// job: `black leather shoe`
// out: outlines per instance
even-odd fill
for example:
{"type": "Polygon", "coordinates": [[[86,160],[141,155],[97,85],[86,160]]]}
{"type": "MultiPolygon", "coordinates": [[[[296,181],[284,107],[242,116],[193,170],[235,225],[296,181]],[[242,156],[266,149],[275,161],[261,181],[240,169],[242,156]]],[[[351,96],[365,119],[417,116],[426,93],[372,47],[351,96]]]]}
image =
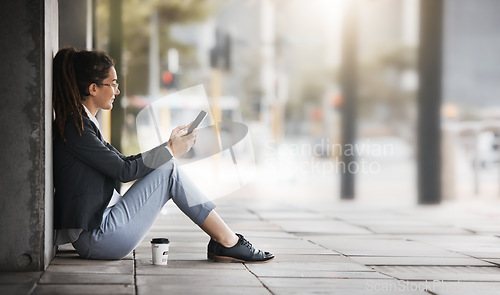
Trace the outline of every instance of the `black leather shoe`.
{"type": "Polygon", "coordinates": [[[210,239],[210,240],[207,247],[207,259],[211,260],[214,259],[214,255],[216,244],[218,244],[217,242],[212,239],[210,239]]]}
{"type": "MultiPolygon", "coordinates": [[[[275,257],[272,253],[259,250],[254,248],[251,243],[247,240],[240,234],[236,233],[239,238],[238,242],[233,246],[228,248],[214,241],[212,244],[216,246],[212,248],[214,250],[213,254],[213,258],[215,262],[226,262],[228,263],[233,262],[256,263],[263,262],[267,262],[271,260],[275,257]]],[[[209,241],[208,253],[210,253],[210,243],[209,241]]]]}

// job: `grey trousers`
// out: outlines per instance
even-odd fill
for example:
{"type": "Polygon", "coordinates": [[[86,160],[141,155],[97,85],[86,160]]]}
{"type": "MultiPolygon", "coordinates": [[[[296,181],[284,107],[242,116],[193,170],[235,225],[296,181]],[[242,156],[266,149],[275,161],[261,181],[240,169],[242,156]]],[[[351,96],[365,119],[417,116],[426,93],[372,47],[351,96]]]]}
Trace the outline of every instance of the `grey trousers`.
{"type": "Polygon", "coordinates": [[[73,245],[80,256],[89,259],[121,259],[130,253],[143,239],[148,232],[165,203],[170,199],[195,223],[200,226],[215,206],[178,168],[177,160],[172,160],[135,182],[125,194],[120,201],[113,206],[106,209],[100,228],[90,231],[83,231],[73,245]]]}

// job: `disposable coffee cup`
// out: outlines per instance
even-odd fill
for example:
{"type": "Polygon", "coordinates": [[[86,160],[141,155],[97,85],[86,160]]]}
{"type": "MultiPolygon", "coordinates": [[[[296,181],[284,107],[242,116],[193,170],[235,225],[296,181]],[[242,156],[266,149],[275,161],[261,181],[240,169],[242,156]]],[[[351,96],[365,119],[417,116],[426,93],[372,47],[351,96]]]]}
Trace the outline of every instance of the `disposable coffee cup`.
{"type": "Polygon", "coordinates": [[[151,240],[152,250],[152,263],[155,265],[167,265],[168,260],[169,244],[169,239],[165,238],[154,238],[151,240]]]}

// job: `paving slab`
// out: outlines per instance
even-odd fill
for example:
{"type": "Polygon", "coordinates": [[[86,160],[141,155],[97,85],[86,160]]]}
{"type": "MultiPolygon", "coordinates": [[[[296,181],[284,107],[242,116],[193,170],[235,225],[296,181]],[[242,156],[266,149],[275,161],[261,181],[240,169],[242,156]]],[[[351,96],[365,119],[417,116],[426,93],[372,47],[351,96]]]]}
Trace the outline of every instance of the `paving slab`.
{"type": "Polygon", "coordinates": [[[407,236],[408,239],[439,247],[452,251],[459,252],[500,252],[500,238],[488,235],[437,235],[439,236],[431,235],[423,235],[419,236],[407,236]]]}
{"type": "Polygon", "coordinates": [[[438,266],[494,266],[494,264],[484,261],[479,259],[466,257],[467,258],[452,258],[430,257],[378,257],[356,256],[350,256],[351,259],[359,263],[366,265],[396,265],[419,266],[417,265],[426,266],[424,265],[433,266],[431,265],[438,266]]]}
{"type": "Polygon", "coordinates": [[[454,282],[438,281],[430,284],[428,283],[430,291],[437,295],[469,295],[473,294],[488,295],[495,295],[499,294],[500,287],[500,283],[480,282],[466,282],[460,281],[454,282]]]}
{"type": "Polygon", "coordinates": [[[465,257],[467,256],[440,248],[409,240],[377,239],[358,239],[345,237],[341,239],[325,239],[317,238],[311,239],[313,242],[333,250],[349,256],[406,256],[413,257],[417,256],[426,257],[465,257]]]}
{"type": "Polygon", "coordinates": [[[273,261],[269,263],[263,264],[252,263],[246,264],[247,268],[259,276],[261,271],[262,272],[269,270],[286,270],[303,271],[307,270],[314,271],[373,271],[371,268],[361,264],[355,262],[346,257],[338,256],[335,261],[323,262],[277,262],[273,261]]]}
{"type": "Polygon", "coordinates": [[[500,231],[500,225],[496,224],[485,224],[487,223],[480,225],[462,225],[463,228],[469,231],[480,234],[498,234],[500,231]]]}
{"type": "Polygon", "coordinates": [[[335,271],[325,271],[303,270],[297,270],[275,269],[265,269],[257,273],[259,278],[271,277],[276,278],[324,278],[347,279],[389,279],[393,277],[385,275],[379,273],[374,271],[368,272],[357,272],[335,271]]]}
{"type": "Polygon", "coordinates": [[[483,260],[487,262],[489,263],[492,263],[498,266],[500,266],[500,258],[487,258],[483,260]]]}
{"type": "Polygon", "coordinates": [[[138,275],[158,275],[167,276],[171,275],[174,276],[181,275],[188,276],[186,275],[199,276],[212,276],[215,274],[223,276],[232,275],[237,275],[248,276],[248,270],[243,267],[241,269],[227,268],[220,268],[216,269],[210,268],[174,268],[166,266],[149,265],[145,265],[137,268],[136,273],[138,275]]]}
{"type": "Polygon", "coordinates": [[[223,220],[231,222],[234,221],[261,221],[261,219],[259,215],[251,213],[247,211],[243,210],[232,212],[227,211],[225,212],[221,212],[221,211],[216,209],[216,210],[223,220]]]}
{"type": "Polygon", "coordinates": [[[123,274],[105,274],[101,273],[97,274],[91,274],[81,273],[71,274],[53,273],[47,272],[40,278],[39,284],[127,284],[134,285],[134,278],[132,274],[125,275],[123,274]]]}
{"type": "MultiPolygon", "coordinates": [[[[432,221],[427,219],[423,219],[409,218],[407,219],[392,215],[392,216],[372,214],[366,214],[366,215],[351,217],[350,216],[341,218],[339,219],[354,225],[363,226],[423,226],[432,226],[437,225],[432,221]]],[[[448,226],[452,226],[449,223],[448,226]]]]}
{"type": "Polygon", "coordinates": [[[72,251],[59,251],[56,253],[56,257],[60,257],[73,258],[79,258],[79,256],[76,252],[72,251]]]}
{"type": "Polygon", "coordinates": [[[249,272],[243,276],[238,273],[224,276],[216,275],[195,276],[191,275],[174,275],[176,276],[168,275],[164,276],[156,275],[155,276],[149,275],[137,275],[136,278],[137,286],[149,286],[153,285],[176,286],[189,286],[193,288],[197,287],[202,289],[204,286],[235,287],[243,288],[244,287],[261,287],[262,285],[258,279],[249,272]]]}
{"type": "Polygon", "coordinates": [[[281,231],[282,229],[279,225],[266,222],[261,222],[257,223],[253,222],[243,222],[239,221],[235,222],[228,221],[227,224],[233,231],[244,234],[247,230],[260,231],[281,231]]]}
{"type": "Polygon", "coordinates": [[[500,282],[500,268],[496,267],[479,267],[449,266],[374,266],[374,269],[384,274],[403,280],[437,280],[460,281],[493,281],[500,282]]]}
{"type": "Polygon", "coordinates": [[[340,253],[329,249],[321,248],[314,249],[308,248],[273,248],[271,252],[276,255],[286,254],[315,255],[322,255],[338,254],[340,253]]]}
{"type": "Polygon", "coordinates": [[[71,284],[66,285],[38,285],[35,289],[33,293],[35,295],[50,295],[83,294],[102,295],[111,294],[115,294],[132,295],[135,293],[135,289],[134,285],[106,285],[102,284],[96,285],[89,285],[87,284],[83,285],[71,284]]]}
{"type": "Polygon", "coordinates": [[[271,293],[264,287],[251,287],[247,286],[243,288],[236,287],[232,286],[195,286],[187,285],[183,286],[175,285],[153,284],[151,285],[141,285],[137,287],[137,295],[165,294],[177,294],[190,295],[209,294],[232,295],[270,295],[271,293]]]}
{"type": "Polygon", "coordinates": [[[300,211],[263,211],[261,212],[257,212],[257,215],[261,217],[263,219],[271,220],[282,219],[286,219],[290,220],[291,219],[295,220],[308,219],[330,219],[322,214],[314,213],[315,212],[300,211]]]}
{"type": "Polygon", "coordinates": [[[277,255],[273,262],[281,263],[284,262],[315,262],[334,263],[339,261],[335,258],[341,257],[341,255],[339,254],[334,253],[330,254],[301,254],[303,255],[295,254],[283,254],[277,255]]]}
{"type": "Polygon", "coordinates": [[[0,272],[0,285],[7,284],[11,285],[12,284],[27,284],[34,283],[38,281],[42,274],[41,270],[40,272],[0,272]]]}
{"type": "MultiPolygon", "coordinates": [[[[245,202],[244,200],[237,201],[238,207],[242,207],[246,208],[251,211],[260,213],[268,211],[274,211],[272,212],[281,211],[285,212],[290,211],[296,211],[300,209],[295,205],[284,202],[277,201],[273,202],[272,200],[267,200],[263,202],[253,201],[255,200],[245,202]]],[[[217,205],[219,208],[220,204],[226,200],[219,199],[217,205]]],[[[226,201],[231,202],[231,199],[226,201]]]]}
{"type": "Polygon", "coordinates": [[[78,273],[111,274],[109,273],[116,274],[133,274],[134,268],[133,263],[129,263],[129,265],[115,266],[99,265],[97,260],[96,262],[94,262],[98,265],[91,265],[87,264],[83,265],[50,265],[44,273],[78,273]]]}
{"type": "MultiPolygon", "coordinates": [[[[73,259],[76,261],[81,261],[86,259],[82,259],[78,254],[74,253],[62,253],[58,252],[55,257],[56,258],[64,258],[73,259]]],[[[120,261],[127,261],[130,263],[134,263],[132,262],[133,258],[133,253],[131,252],[126,256],[120,259],[120,261]]],[[[98,264],[103,261],[106,261],[104,260],[88,260],[94,262],[94,264],[98,264]]],[[[114,260],[117,261],[119,260],[114,260]]]]}
{"type": "Polygon", "coordinates": [[[391,279],[331,279],[309,278],[262,278],[261,280],[268,289],[274,294],[309,294],[358,295],[373,294],[396,295],[412,294],[413,295],[430,295],[427,292],[419,290],[412,291],[403,287],[397,288],[399,281],[391,279]]]}
{"type": "Polygon", "coordinates": [[[342,235],[320,234],[313,234],[302,236],[300,232],[299,234],[295,234],[313,243],[317,244],[317,240],[326,241],[331,241],[333,242],[346,239],[357,241],[357,243],[362,243],[366,240],[408,240],[405,235],[401,235],[391,234],[392,235],[384,234],[374,234],[372,233],[360,235],[342,235]]]}
{"type": "Polygon", "coordinates": [[[92,260],[80,258],[79,256],[75,257],[65,257],[57,256],[49,263],[52,265],[87,265],[114,266],[118,267],[125,266],[129,266],[133,264],[133,262],[129,260],[92,260]]]}
{"type": "Polygon", "coordinates": [[[290,220],[278,219],[276,220],[271,220],[271,222],[275,224],[280,226],[284,231],[291,233],[303,232],[310,233],[317,233],[340,234],[368,234],[372,232],[362,227],[351,225],[347,223],[339,221],[333,220],[296,220],[292,219],[290,220]]]}
{"type": "Polygon", "coordinates": [[[33,282],[34,283],[13,284],[4,284],[0,285],[0,294],[17,295],[21,295],[30,294],[35,288],[36,284],[33,282]]]}
{"type": "MultiPolygon", "coordinates": [[[[224,269],[228,269],[241,270],[246,268],[242,263],[217,263],[206,260],[194,261],[186,261],[180,260],[168,261],[167,268],[173,268],[178,269],[176,268],[187,269],[208,269],[215,270],[224,269]]],[[[161,269],[166,266],[160,266],[152,265],[150,259],[138,259],[136,262],[136,267],[137,271],[144,268],[151,268],[149,267],[161,269]]]]}
{"type": "Polygon", "coordinates": [[[368,228],[375,233],[379,234],[456,234],[471,235],[471,232],[460,228],[448,226],[428,226],[398,225],[391,225],[377,226],[367,225],[367,229],[368,228]]]}
{"type": "Polygon", "coordinates": [[[500,257],[500,251],[483,251],[479,252],[475,251],[461,251],[462,254],[476,258],[481,259],[494,259],[500,257]]]}

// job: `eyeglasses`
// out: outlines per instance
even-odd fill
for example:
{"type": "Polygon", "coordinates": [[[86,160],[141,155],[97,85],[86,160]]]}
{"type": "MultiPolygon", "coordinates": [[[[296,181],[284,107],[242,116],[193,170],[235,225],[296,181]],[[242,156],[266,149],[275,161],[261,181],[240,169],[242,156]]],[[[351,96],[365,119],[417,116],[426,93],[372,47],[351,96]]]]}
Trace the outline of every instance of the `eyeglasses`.
{"type": "Polygon", "coordinates": [[[101,83],[100,85],[110,86],[111,87],[116,90],[117,88],[118,90],[119,84],[120,83],[115,82],[111,84],[101,83]]]}

